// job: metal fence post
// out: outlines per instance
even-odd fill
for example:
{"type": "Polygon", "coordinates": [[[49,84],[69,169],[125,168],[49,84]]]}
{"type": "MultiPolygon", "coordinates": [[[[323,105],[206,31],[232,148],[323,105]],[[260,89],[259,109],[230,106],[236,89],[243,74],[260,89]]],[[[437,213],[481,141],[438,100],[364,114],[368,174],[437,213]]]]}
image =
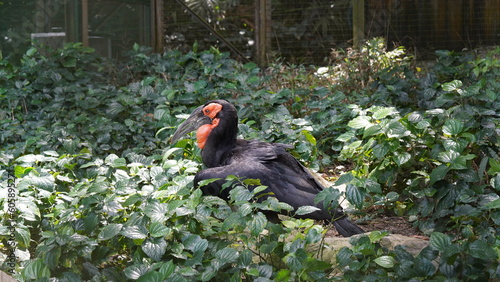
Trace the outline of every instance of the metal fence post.
{"type": "Polygon", "coordinates": [[[353,7],[353,43],[354,47],[360,47],[362,44],[365,38],[364,39],[365,29],[365,11],[364,0],[354,0],[352,1],[353,7]]]}

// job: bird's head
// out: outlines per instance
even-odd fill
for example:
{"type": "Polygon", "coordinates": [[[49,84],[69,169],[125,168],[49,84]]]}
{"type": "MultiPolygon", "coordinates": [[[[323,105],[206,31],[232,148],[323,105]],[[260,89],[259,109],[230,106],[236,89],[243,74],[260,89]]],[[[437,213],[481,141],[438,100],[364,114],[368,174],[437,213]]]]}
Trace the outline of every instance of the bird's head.
{"type": "Polygon", "coordinates": [[[234,106],[225,100],[212,100],[197,108],[190,115],[178,128],[172,137],[171,143],[174,143],[187,134],[195,130],[198,132],[196,134],[198,147],[204,149],[209,140],[215,144],[219,144],[236,141],[238,119],[236,110],[234,106]]]}

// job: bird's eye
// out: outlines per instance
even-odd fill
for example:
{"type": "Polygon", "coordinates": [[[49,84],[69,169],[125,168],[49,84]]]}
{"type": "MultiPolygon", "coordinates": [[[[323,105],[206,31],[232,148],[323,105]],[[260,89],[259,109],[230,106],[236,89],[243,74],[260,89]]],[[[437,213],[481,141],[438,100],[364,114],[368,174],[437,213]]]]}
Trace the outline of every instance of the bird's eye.
{"type": "Polygon", "coordinates": [[[211,112],[210,111],[209,109],[205,109],[205,113],[207,114],[211,112]]]}

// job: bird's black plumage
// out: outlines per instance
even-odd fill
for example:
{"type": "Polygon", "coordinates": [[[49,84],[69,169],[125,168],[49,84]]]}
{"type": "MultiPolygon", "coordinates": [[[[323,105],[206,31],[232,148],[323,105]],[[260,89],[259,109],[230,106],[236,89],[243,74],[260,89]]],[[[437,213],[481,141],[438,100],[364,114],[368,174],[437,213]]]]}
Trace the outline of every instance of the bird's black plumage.
{"type": "Polygon", "coordinates": [[[237,139],[238,125],[238,119],[237,112],[234,106],[225,100],[213,100],[197,108],[193,113],[178,129],[173,137],[173,141],[179,139],[181,135],[190,130],[205,127],[206,130],[198,130],[198,143],[202,148],[202,161],[207,168],[197,173],[194,180],[196,187],[201,180],[217,178],[221,179],[200,188],[206,194],[217,195],[227,199],[229,193],[221,188],[227,176],[233,175],[245,179],[259,179],[262,185],[269,187],[263,193],[269,193],[280,201],[289,204],[295,209],[306,205],[319,207],[318,210],[304,216],[305,217],[320,220],[326,220],[332,222],[340,234],[347,237],[356,234],[363,233],[363,230],[349,220],[345,215],[340,207],[332,213],[328,211],[320,204],[314,204],[314,197],[325,188],[286,150],[292,146],[276,143],[269,143],[260,141],[237,139]],[[202,138],[206,138],[206,142],[199,142],[202,138]]]}

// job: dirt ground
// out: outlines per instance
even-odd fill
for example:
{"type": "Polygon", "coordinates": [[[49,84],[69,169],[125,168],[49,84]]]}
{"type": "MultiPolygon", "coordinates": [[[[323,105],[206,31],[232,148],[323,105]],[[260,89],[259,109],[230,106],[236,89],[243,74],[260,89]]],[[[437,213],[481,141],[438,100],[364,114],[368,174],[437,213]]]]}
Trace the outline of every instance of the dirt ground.
{"type": "MultiPolygon", "coordinates": [[[[372,219],[371,221],[362,224],[358,224],[365,232],[369,232],[377,230],[382,231],[387,231],[391,234],[398,234],[409,237],[414,237],[424,239],[426,238],[417,228],[413,227],[411,223],[405,218],[401,217],[389,217],[384,216],[372,219]]],[[[328,231],[328,235],[333,236],[341,236],[333,229],[328,231]]]]}

